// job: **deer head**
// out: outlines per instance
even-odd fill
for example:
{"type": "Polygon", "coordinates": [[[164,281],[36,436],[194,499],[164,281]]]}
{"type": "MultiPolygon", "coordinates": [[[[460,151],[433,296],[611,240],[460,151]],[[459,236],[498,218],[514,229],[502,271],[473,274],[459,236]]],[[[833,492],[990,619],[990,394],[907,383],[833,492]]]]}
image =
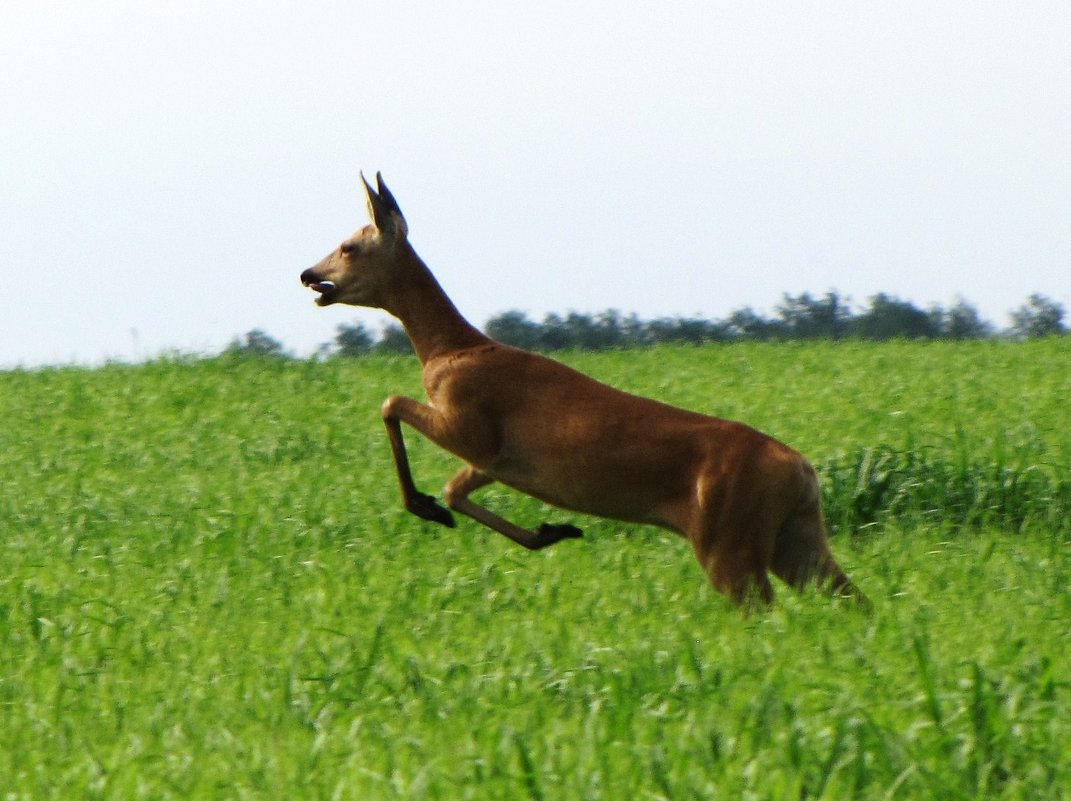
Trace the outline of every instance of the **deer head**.
{"type": "Polygon", "coordinates": [[[407,240],[407,224],[395,199],[383,181],[381,174],[377,172],[377,190],[372,188],[361,173],[361,179],[365,189],[368,211],[373,223],[357,231],[317,264],[301,273],[301,283],[319,293],[316,303],[322,307],[336,303],[361,306],[383,307],[387,302],[398,249],[407,240]]]}

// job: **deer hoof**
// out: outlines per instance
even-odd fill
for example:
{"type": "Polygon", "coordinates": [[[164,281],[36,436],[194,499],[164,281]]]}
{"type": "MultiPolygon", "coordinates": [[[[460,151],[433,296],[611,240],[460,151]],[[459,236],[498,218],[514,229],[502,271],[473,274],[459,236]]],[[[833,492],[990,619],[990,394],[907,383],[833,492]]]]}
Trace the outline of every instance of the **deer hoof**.
{"type": "Polygon", "coordinates": [[[407,506],[407,510],[419,517],[452,528],[457,525],[451,512],[442,506],[430,495],[418,494],[407,506]]]}
{"type": "Polygon", "coordinates": [[[541,537],[545,538],[548,544],[569,538],[578,538],[582,537],[582,530],[575,526],[568,524],[554,524],[542,523],[536,531],[541,537]]]}

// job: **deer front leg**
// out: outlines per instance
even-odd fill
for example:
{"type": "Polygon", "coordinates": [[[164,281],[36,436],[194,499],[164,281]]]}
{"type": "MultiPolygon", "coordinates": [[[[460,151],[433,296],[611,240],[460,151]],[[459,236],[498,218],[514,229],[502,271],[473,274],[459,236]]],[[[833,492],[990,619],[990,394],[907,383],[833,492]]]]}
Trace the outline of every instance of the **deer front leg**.
{"type": "Polygon", "coordinates": [[[448,483],[444,491],[445,500],[450,508],[468,516],[530,550],[537,550],[551,545],[563,539],[581,537],[583,532],[575,526],[564,524],[542,524],[534,531],[523,529],[475,503],[467,496],[472,492],[493,482],[491,477],[470,465],[459,471],[448,483]]]}
{"type": "Polygon", "coordinates": [[[392,396],[383,403],[382,411],[406,509],[417,516],[452,528],[456,525],[452,514],[438,503],[432,496],[424,494],[417,489],[413,480],[400,425],[403,421],[434,441],[434,409],[407,398],[392,396]]]}

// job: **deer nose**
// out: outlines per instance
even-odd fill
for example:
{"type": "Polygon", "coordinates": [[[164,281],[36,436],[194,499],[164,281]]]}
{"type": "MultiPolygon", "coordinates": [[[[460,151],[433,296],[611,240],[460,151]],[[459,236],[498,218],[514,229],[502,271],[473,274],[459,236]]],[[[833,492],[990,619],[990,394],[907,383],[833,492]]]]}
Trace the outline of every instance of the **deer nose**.
{"type": "Polygon", "coordinates": [[[313,268],[308,268],[302,272],[300,278],[303,285],[306,286],[318,282],[318,277],[316,276],[313,268]]]}

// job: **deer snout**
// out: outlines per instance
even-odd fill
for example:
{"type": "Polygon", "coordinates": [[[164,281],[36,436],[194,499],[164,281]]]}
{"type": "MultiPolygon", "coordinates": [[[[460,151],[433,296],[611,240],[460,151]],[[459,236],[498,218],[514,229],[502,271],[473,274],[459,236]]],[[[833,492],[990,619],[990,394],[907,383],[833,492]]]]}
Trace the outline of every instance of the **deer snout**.
{"type": "Polygon", "coordinates": [[[322,279],[317,273],[315,268],[310,268],[303,271],[300,278],[303,285],[312,289],[321,295],[316,302],[320,305],[326,305],[332,301],[332,296],[336,289],[336,284],[332,281],[322,279]]]}

